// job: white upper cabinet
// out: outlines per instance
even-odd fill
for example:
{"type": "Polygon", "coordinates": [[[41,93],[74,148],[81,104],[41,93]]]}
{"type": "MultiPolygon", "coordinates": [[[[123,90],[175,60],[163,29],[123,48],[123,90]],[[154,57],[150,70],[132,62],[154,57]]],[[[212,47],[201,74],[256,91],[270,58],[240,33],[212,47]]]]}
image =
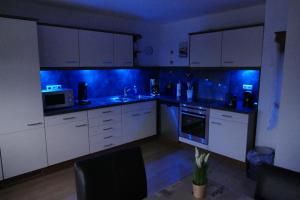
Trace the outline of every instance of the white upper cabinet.
{"type": "Polygon", "coordinates": [[[40,25],[38,29],[39,39],[39,45],[40,57],[41,67],[79,67],[79,53],[78,34],[78,30],[76,29],[63,28],[59,27],[49,26],[40,25]]]}
{"type": "Polygon", "coordinates": [[[222,66],[227,66],[244,67],[242,66],[252,67],[261,66],[262,53],[263,35],[263,29],[262,25],[257,27],[245,28],[225,31],[223,32],[222,47],[222,66]]]}
{"type": "Polygon", "coordinates": [[[190,66],[195,67],[220,67],[221,65],[221,59],[222,32],[215,32],[213,33],[209,33],[193,35],[190,36],[190,66]]]}
{"type": "Polygon", "coordinates": [[[133,37],[132,35],[128,35],[114,34],[114,52],[115,58],[114,62],[115,66],[123,67],[126,66],[133,66],[133,37]]]}
{"type": "Polygon", "coordinates": [[[1,69],[0,78],[0,134],[19,131],[36,127],[43,127],[43,109],[41,91],[40,87],[39,66],[37,31],[37,22],[4,18],[0,18],[0,71],[1,69]]]}
{"type": "Polygon", "coordinates": [[[80,62],[80,66],[83,67],[88,67],[109,66],[113,66],[114,56],[114,35],[110,33],[100,32],[90,31],[80,30],[79,33],[79,40],[80,62]]]}

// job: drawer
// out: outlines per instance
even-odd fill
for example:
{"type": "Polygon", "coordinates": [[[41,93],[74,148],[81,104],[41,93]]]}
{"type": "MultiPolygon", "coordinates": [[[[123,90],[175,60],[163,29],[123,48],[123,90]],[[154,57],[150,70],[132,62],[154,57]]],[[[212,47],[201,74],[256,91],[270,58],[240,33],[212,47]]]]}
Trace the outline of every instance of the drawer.
{"type": "Polygon", "coordinates": [[[99,118],[116,115],[121,115],[121,106],[115,106],[113,107],[109,107],[98,109],[88,111],[88,117],[89,119],[94,118],[99,118]]]}
{"type": "Polygon", "coordinates": [[[107,149],[117,146],[120,144],[121,144],[122,137],[114,137],[107,139],[103,140],[103,136],[102,138],[101,135],[96,135],[98,136],[93,136],[89,138],[90,142],[90,152],[92,153],[107,149]]]}
{"type": "Polygon", "coordinates": [[[89,128],[89,136],[93,136],[103,134],[117,135],[122,135],[122,128],[121,123],[117,123],[117,124],[106,125],[102,126],[98,126],[89,128]]]}
{"type": "Polygon", "coordinates": [[[244,114],[232,112],[224,111],[222,110],[210,109],[210,117],[219,119],[223,120],[227,120],[239,122],[244,123],[248,123],[248,114],[244,114]]]}
{"type": "Polygon", "coordinates": [[[66,123],[78,121],[83,121],[87,120],[87,111],[83,111],[81,112],[77,112],[65,114],[51,116],[45,117],[45,126],[49,126],[54,125],[66,123]]]}
{"type": "Polygon", "coordinates": [[[156,111],[156,101],[147,101],[149,102],[133,103],[135,104],[123,105],[122,108],[122,112],[125,113],[131,112],[139,110],[153,110],[155,109],[156,111]]]}
{"type": "Polygon", "coordinates": [[[103,126],[110,125],[118,123],[121,123],[121,115],[112,115],[110,116],[105,116],[97,118],[93,118],[89,119],[89,127],[103,126]]]}

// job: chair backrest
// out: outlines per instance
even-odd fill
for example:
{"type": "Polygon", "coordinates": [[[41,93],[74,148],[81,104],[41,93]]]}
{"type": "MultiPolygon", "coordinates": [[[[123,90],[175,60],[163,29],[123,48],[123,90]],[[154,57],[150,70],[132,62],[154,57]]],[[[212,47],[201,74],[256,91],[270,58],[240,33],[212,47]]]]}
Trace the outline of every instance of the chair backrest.
{"type": "Polygon", "coordinates": [[[117,200],[122,199],[139,200],[145,198],[147,195],[147,184],[144,163],[140,147],[135,147],[129,149],[123,150],[100,156],[76,162],[74,166],[75,170],[75,175],[77,195],[77,200],[117,200]]]}
{"type": "Polygon", "coordinates": [[[300,200],[300,174],[289,170],[269,165],[263,164],[265,165],[260,166],[258,175],[255,195],[255,199],[260,200],[300,200]]]}

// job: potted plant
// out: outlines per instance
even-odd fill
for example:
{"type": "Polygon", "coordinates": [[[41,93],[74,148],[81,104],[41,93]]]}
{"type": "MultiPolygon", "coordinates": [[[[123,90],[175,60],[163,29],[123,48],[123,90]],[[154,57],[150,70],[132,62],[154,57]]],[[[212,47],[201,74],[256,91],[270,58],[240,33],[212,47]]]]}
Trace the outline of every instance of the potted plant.
{"type": "Polygon", "coordinates": [[[194,197],[198,199],[202,199],[205,197],[206,187],[208,181],[207,176],[208,163],[209,153],[204,153],[200,154],[199,151],[199,150],[196,146],[195,148],[195,169],[193,175],[193,193],[194,197]]]}

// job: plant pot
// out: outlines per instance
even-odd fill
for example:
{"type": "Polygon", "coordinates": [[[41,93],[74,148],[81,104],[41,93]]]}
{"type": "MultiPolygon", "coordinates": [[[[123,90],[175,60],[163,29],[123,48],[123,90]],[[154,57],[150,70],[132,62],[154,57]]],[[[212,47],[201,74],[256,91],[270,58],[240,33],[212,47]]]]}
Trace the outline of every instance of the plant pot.
{"type": "Polygon", "coordinates": [[[206,185],[199,185],[201,186],[193,184],[193,194],[196,199],[204,199],[206,191],[206,185]]]}

